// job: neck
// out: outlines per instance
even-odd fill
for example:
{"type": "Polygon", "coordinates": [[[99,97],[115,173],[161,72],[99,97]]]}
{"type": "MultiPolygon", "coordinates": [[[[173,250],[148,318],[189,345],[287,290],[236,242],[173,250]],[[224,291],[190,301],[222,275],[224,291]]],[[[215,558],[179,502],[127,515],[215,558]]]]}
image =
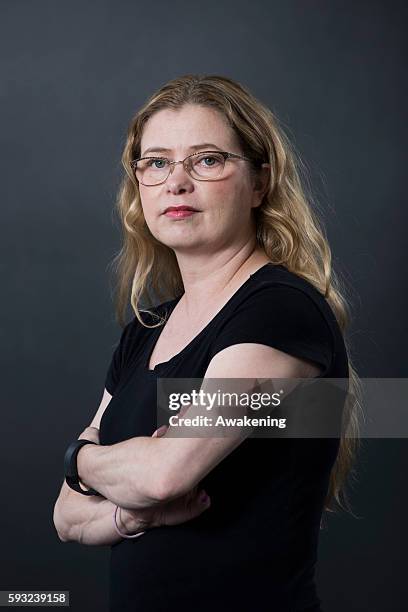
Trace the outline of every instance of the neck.
{"type": "Polygon", "coordinates": [[[179,261],[185,291],[177,307],[183,309],[187,317],[194,319],[202,313],[208,310],[208,305],[223,301],[248,279],[250,275],[270,260],[262,248],[257,244],[249,243],[234,252],[223,252],[212,256],[198,265],[192,266],[191,259],[185,262],[179,261]]]}

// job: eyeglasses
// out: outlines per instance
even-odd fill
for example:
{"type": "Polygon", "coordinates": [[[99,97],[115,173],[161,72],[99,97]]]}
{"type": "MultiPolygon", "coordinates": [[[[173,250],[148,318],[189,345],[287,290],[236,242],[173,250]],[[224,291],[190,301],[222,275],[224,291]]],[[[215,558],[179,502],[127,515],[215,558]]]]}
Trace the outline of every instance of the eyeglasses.
{"type": "Polygon", "coordinates": [[[157,185],[166,181],[176,164],[182,163],[186,171],[194,180],[205,181],[211,181],[216,180],[222,176],[226,161],[231,159],[236,158],[251,162],[252,160],[244,156],[228,152],[210,151],[202,151],[188,156],[184,160],[176,161],[171,161],[164,157],[144,157],[131,161],[130,164],[137,180],[145,186],[150,186],[157,185]]]}

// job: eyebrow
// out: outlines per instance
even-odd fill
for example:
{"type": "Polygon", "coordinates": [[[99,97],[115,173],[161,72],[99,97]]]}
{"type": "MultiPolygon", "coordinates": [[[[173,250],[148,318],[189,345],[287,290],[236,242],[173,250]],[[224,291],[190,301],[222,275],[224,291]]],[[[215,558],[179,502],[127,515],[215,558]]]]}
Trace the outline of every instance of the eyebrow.
{"type": "MultiPolygon", "coordinates": [[[[217,149],[221,151],[222,149],[213,143],[203,143],[199,144],[193,145],[189,147],[189,150],[197,150],[210,147],[217,149]]],[[[152,152],[171,152],[172,150],[167,148],[159,147],[151,147],[147,149],[143,153],[142,157],[144,157],[147,153],[152,152]]]]}

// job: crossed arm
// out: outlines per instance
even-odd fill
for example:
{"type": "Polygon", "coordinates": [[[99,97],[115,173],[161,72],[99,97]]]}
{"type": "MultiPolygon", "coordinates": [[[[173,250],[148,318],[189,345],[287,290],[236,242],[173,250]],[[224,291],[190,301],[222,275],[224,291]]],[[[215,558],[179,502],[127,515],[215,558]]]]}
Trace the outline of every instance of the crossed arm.
{"type": "MultiPolygon", "coordinates": [[[[219,462],[236,448],[243,440],[244,436],[206,437],[172,437],[173,431],[171,426],[165,436],[160,438],[137,437],[109,446],[85,445],[78,454],[78,473],[81,481],[85,486],[94,488],[113,503],[129,509],[142,509],[180,497],[197,485],[219,462]]],[[[206,389],[206,379],[247,379],[247,388],[259,378],[304,378],[316,376],[320,370],[316,364],[297,358],[265,345],[249,343],[242,343],[227,348],[221,351],[212,359],[206,372],[201,389],[206,389]]],[[[189,416],[189,408],[184,416],[189,416]]]]}

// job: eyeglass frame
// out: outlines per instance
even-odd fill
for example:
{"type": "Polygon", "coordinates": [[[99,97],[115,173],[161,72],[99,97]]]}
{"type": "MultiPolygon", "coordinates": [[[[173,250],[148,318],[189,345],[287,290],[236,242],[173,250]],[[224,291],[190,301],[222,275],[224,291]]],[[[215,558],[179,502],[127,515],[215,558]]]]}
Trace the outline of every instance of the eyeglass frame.
{"type": "Polygon", "coordinates": [[[167,157],[161,156],[144,156],[131,161],[130,163],[135,179],[140,182],[136,175],[136,170],[135,166],[137,162],[146,159],[161,159],[169,162],[169,172],[165,179],[157,183],[150,185],[146,185],[142,183],[145,186],[155,186],[166,182],[170,175],[173,171],[176,164],[182,163],[184,168],[187,173],[193,180],[202,181],[216,181],[221,175],[215,178],[198,179],[190,174],[189,170],[186,166],[186,160],[198,155],[206,153],[217,153],[223,155],[224,159],[224,167],[227,160],[233,158],[237,158],[254,163],[257,160],[241,155],[224,151],[204,150],[186,156],[183,160],[175,161],[170,161],[167,157]]]}

